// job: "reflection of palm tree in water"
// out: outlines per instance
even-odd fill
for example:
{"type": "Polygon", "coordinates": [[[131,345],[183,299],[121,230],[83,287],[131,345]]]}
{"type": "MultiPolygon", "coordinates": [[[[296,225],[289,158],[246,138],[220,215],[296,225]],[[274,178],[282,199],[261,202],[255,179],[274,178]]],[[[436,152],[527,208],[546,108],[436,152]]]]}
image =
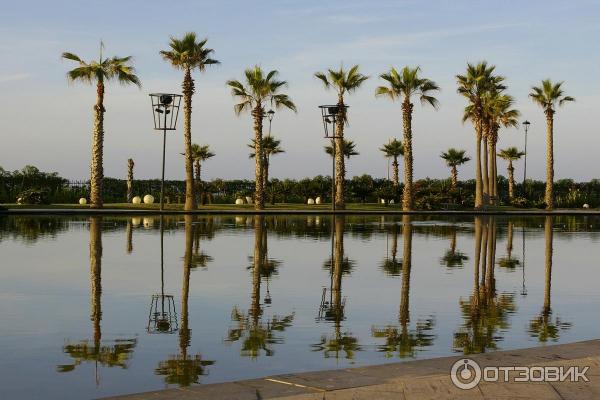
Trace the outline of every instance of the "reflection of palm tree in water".
{"type": "Polygon", "coordinates": [[[102,344],[101,319],[102,319],[101,298],[102,293],[101,278],[102,236],[102,217],[90,217],[90,229],[89,252],[91,285],[90,318],[93,324],[93,344],[86,340],[74,343],[67,342],[62,350],[75,360],[74,364],[61,365],[57,368],[59,372],[67,372],[72,371],[83,362],[95,362],[96,382],[99,386],[98,365],[110,367],[116,366],[127,369],[127,362],[137,343],[137,339],[116,339],[113,344],[102,344]]]}
{"type": "Polygon", "coordinates": [[[507,256],[502,258],[498,261],[498,265],[503,268],[510,270],[514,270],[516,268],[520,265],[520,261],[512,257],[513,243],[513,222],[508,220],[507,237],[507,245],[506,249],[507,253],[507,256]]]}
{"type": "MultiPolygon", "coordinates": [[[[397,259],[398,235],[398,224],[394,222],[392,228],[392,233],[391,256],[388,254],[386,254],[386,258],[381,263],[380,267],[387,275],[392,276],[399,276],[402,268],[402,261],[397,259]]],[[[388,233],[390,232],[386,231],[386,241],[388,233]]]]}
{"type": "Polygon", "coordinates": [[[133,230],[131,218],[127,220],[126,231],[126,250],[127,254],[128,254],[132,253],[133,249],[132,238],[132,234],[133,230]]]}
{"type": "Polygon", "coordinates": [[[454,334],[454,350],[467,354],[484,352],[489,349],[496,349],[499,341],[503,340],[501,332],[509,328],[508,316],[516,310],[513,293],[496,293],[494,270],[495,264],[497,226],[495,217],[475,217],[475,245],[474,286],[473,293],[468,300],[461,299],[459,302],[464,322],[459,331],[454,334]]]}
{"type": "Polygon", "coordinates": [[[190,265],[192,269],[199,267],[202,268],[206,268],[208,263],[212,262],[213,258],[200,249],[201,236],[211,239],[214,237],[215,228],[214,227],[214,219],[211,215],[198,221],[195,221],[192,227],[193,243],[193,252],[191,256],[191,263],[190,265]]]}
{"type": "Polygon", "coordinates": [[[462,268],[464,261],[468,261],[468,257],[462,252],[456,250],[457,234],[457,229],[454,225],[452,232],[450,247],[440,261],[441,264],[447,266],[445,267],[449,269],[456,268],[462,268]]]}
{"type": "Polygon", "coordinates": [[[409,329],[410,315],[409,299],[410,287],[410,280],[412,264],[412,237],[413,233],[412,228],[411,219],[409,215],[404,215],[402,227],[403,239],[402,278],[401,294],[399,316],[400,329],[396,326],[389,325],[381,327],[372,327],[372,336],[376,338],[386,338],[386,343],[377,347],[380,351],[386,353],[386,357],[391,357],[396,351],[399,357],[415,357],[417,349],[429,346],[433,344],[434,336],[430,333],[436,323],[433,318],[417,321],[414,331],[409,329]]]}
{"type": "Polygon", "coordinates": [[[276,333],[281,332],[292,325],[294,313],[280,317],[275,315],[265,322],[262,318],[263,310],[261,306],[261,277],[267,278],[276,272],[276,268],[281,262],[268,259],[267,232],[263,215],[254,215],[254,230],[255,236],[254,253],[252,257],[252,289],[250,309],[245,313],[236,306],[232,309],[231,319],[238,324],[228,330],[227,343],[242,340],[241,355],[257,358],[263,350],[266,356],[271,356],[275,353],[271,345],[283,343],[283,338],[276,333]]]}
{"type": "Polygon", "coordinates": [[[561,331],[569,329],[572,324],[561,320],[559,316],[552,318],[551,299],[551,281],[553,258],[553,220],[551,216],[545,216],[545,227],[544,231],[545,237],[545,274],[544,297],[544,304],[541,313],[534,319],[530,321],[529,332],[530,336],[536,338],[541,342],[554,341],[558,341],[561,331]]]}
{"type": "Polygon", "coordinates": [[[345,317],[345,299],[342,295],[342,278],[344,274],[349,274],[353,266],[354,262],[344,257],[344,239],[345,217],[336,215],[334,217],[332,236],[332,253],[329,261],[324,264],[331,266],[331,275],[330,298],[329,302],[325,301],[326,295],[326,289],[324,289],[323,297],[321,307],[318,318],[333,322],[334,328],[334,335],[322,335],[319,343],[312,345],[313,351],[323,351],[325,358],[333,357],[339,360],[341,351],[345,354],[345,359],[353,359],[355,351],[360,351],[361,349],[357,338],[353,337],[351,331],[342,332],[342,328],[341,324],[345,317]]]}
{"type": "Polygon", "coordinates": [[[164,375],[167,384],[176,384],[180,386],[188,386],[199,381],[199,377],[206,374],[205,367],[216,363],[210,360],[203,360],[200,354],[188,356],[188,348],[191,343],[191,330],[189,327],[189,313],[188,309],[189,289],[190,273],[193,266],[193,249],[194,233],[193,216],[185,215],[185,247],[183,271],[183,277],[181,297],[181,325],[179,331],[179,347],[180,351],[178,355],[173,355],[167,360],[159,362],[159,367],[154,371],[158,375],[164,375]]]}

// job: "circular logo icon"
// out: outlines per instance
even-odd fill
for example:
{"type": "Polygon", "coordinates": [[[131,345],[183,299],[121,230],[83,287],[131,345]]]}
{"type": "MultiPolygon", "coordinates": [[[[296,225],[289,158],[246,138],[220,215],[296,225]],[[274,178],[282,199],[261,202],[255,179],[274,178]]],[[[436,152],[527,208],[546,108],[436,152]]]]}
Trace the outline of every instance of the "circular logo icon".
{"type": "Polygon", "coordinates": [[[457,361],[452,366],[450,374],[453,384],[458,388],[466,390],[474,388],[480,381],[482,377],[482,372],[480,367],[474,360],[465,358],[457,361]]]}

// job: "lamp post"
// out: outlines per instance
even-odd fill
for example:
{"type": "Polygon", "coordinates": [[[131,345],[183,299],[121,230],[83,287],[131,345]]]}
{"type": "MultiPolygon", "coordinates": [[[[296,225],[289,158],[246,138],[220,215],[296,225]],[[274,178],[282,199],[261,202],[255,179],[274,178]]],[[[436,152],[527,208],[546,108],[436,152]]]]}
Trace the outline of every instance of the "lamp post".
{"type": "Polygon", "coordinates": [[[178,94],[160,93],[154,93],[150,95],[152,106],[154,126],[154,130],[163,130],[162,172],[161,185],[160,206],[160,210],[163,211],[164,205],[164,185],[165,163],[166,139],[166,132],[169,130],[175,130],[178,116],[181,98],[182,96],[178,94]]]}
{"type": "Polygon", "coordinates": [[[522,123],[525,129],[525,142],[524,153],[525,151],[524,158],[524,172],[523,185],[523,189],[525,189],[526,174],[527,160],[527,136],[530,123],[528,120],[526,120],[522,123]]]}
{"type": "Polygon", "coordinates": [[[269,123],[268,136],[271,136],[271,128],[272,122],[275,112],[273,109],[268,109],[270,110],[266,112],[266,116],[268,120],[269,123]]]}
{"type": "MultiPolygon", "coordinates": [[[[341,136],[336,136],[336,123],[343,123],[343,121],[337,121],[340,117],[340,105],[321,105],[320,107],[325,136],[324,137],[331,140],[332,146],[332,211],[336,212],[335,199],[335,164],[336,148],[335,139],[343,137],[341,136]],[[331,124],[331,132],[329,127],[331,124]]],[[[344,105],[344,110],[348,108],[348,106],[344,105]]]]}

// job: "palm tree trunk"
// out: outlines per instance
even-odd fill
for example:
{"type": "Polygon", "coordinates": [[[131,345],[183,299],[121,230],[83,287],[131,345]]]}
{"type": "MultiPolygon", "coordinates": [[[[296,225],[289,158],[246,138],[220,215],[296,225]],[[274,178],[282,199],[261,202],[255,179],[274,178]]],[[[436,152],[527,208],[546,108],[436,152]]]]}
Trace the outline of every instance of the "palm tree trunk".
{"type": "Polygon", "coordinates": [[[553,222],[551,216],[546,216],[545,219],[545,277],[544,303],[543,312],[546,316],[550,313],[551,307],[551,276],[552,272],[553,242],[553,222]]]}
{"type": "Polygon", "coordinates": [[[484,152],[482,177],[483,181],[483,201],[485,205],[488,205],[490,201],[489,193],[489,187],[488,154],[488,150],[489,146],[487,134],[483,138],[483,150],[484,152]]]}
{"type": "Polygon", "coordinates": [[[268,185],[269,177],[269,169],[270,161],[269,156],[265,154],[264,159],[263,178],[264,176],[263,183],[263,187],[266,189],[268,185]]]}
{"type": "Polygon", "coordinates": [[[474,286],[472,300],[472,314],[477,314],[479,307],[479,273],[481,260],[482,238],[482,221],[481,217],[477,216],[475,218],[475,247],[474,252],[475,256],[474,261],[474,286]]]}
{"type": "Polygon", "coordinates": [[[259,104],[252,112],[254,119],[254,130],[255,138],[254,142],[255,146],[255,195],[254,201],[256,210],[260,210],[264,209],[264,174],[263,170],[264,166],[262,141],[263,115],[263,111],[259,104]]]}
{"type": "Polygon", "coordinates": [[[254,326],[256,326],[261,313],[260,304],[261,266],[264,256],[263,252],[264,250],[263,243],[264,217],[263,215],[254,215],[254,232],[255,236],[253,262],[253,274],[252,272],[253,279],[252,294],[251,299],[252,301],[250,313],[254,323],[254,326]]]}
{"type": "Polygon", "coordinates": [[[458,166],[454,165],[451,168],[451,185],[452,189],[456,189],[457,188],[458,178],[457,167],[458,166]]]}
{"type": "Polygon", "coordinates": [[[496,222],[494,217],[491,217],[489,222],[488,229],[488,249],[487,264],[485,280],[486,291],[488,298],[493,298],[495,290],[494,273],[495,263],[496,241],[496,222]]]}
{"type": "Polygon", "coordinates": [[[554,206],[553,195],[554,166],[553,145],[553,117],[554,111],[550,109],[546,111],[547,135],[547,147],[546,170],[547,178],[546,183],[545,196],[546,210],[552,210],[554,206]]]}
{"type": "Polygon", "coordinates": [[[101,229],[102,221],[101,217],[90,217],[90,224],[89,254],[90,262],[91,292],[91,313],[90,318],[93,322],[94,332],[94,345],[98,351],[101,340],[101,330],[100,323],[102,318],[101,301],[102,288],[101,283],[101,269],[102,247],[102,234],[101,229]]]}
{"type": "Polygon", "coordinates": [[[492,152],[493,158],[492,157],[493,167],[493,195],[495,200],[495,204],[499,204],[498,193],[498,181],[497,158],[497,134],[493,143],[493,148],[492,152]]]}
{"type": "Polygon", "coordinates": [[[133,194],[133,183],[134,175],[133,177],[134,162],[132,158],[128,159],[128,165],[127,186],[127,193],[126,198],[128,203],[132,202],[133,194]]]}
{"type": "Polygon", "coordinates": [[[405,152],[404,157],[404,186],[402,204],[404,212],[412,210],[413,204],[413,163],[412,140],[412,115],[413,105],[408,98],[402,103],[403,117],[403,136],[405,152]]]}
{"type": "Polygon", "coordinates": [[[189,211],[194,210],[196,207],[193,172],[193,164],[191,146],[192,146],[191,131],[192,97],[195,90],[194,85],[194,81],[192,78],[190,69],[189,68],[185,70],[184,80],[182,86],[184,106],[184,149],[186,184],[186,189],[184,210],[189,211]]]}
{"type": "Polygon", "coordinates": [[[400,307],[399,321],[402,325],[406,325],[409,321],[409,295],[410,279],[412,255],[412,228],[410,215],[405,215],[402,217],[403,223],[402,227],[403,233],[403,248],[402,271],[402,289],[400,307]]]}
{"type": "Polygon", "coordinates": [[[126,229],[126,251],[129,255],[133,250],[132,237],[132,229],[133,231],[131,219],[128,219],[126,229]]]}
{"type": "Polygon", "coordinates": [[[392,161],[393,177],[393,185],[394,187],[398,187],[399,185],[399,168],[398,157],[395,156],[394,159],[393,163],[392,161]]]}
{"type": "Polygon", "coordinates": [[[97,85],[97,100],[94,109],[94,124],[93,129],[92,152],[90,184],[90,208],[103,208],[103,146],[104,130],[103,125],[105,109],[103,105],[104,93],[105,90],[103,82],[99,81],[97,85]]]}
{"type": "Polygon", "coordinates": [[[203,202],[203,198],[201,194],[201,164],[200,159],[195,159],[194,162],[195,178],[195,182],[194,186],[195,190],[195,196],[196,204],[204,203],[203,202]]]}
{"type": "Polygon", "coordinates": [[[476,130],[476,181],[475,198],[474,205],[475,209],[479,209],[483,206],[482,173],[481,166],[482,162],[481,158],[482,136],[482,124],[480,120],[477,120],[475,124],[476,130]]]}
{"type": "Polygon", "coordinates": [[[509,181],[508,183],[509,187],[509,199],[512,204],[512,202],[514,194],[514,166],[513,168],[512,160],[509,160],[508,168],[507,169],[509,181]]]}
{"type": "Polygon", "coordinates": [[[345,164],[345,160],[343,150],[343,142],[344,128],[346,111],[342,97],[340,96],[338,100],[338,106],[340,111],[338,114],[338,118],[335,135],[336,136],[335,141],[336,152],[335,157],[335,170],[336,174],[335,181],[335,193],[336,191],[335,207],[341,210],[345,209],[345,164]]]}
{"type": "Polygon", "coordinates": [[[488,233],[489,220],[486,217],[482,234],[482,245],[481,250],[482,254],[481,263],[480,288],[480,297],[485,298],[487,288],[485,284],[485,279],[487,272],[487,250],[489,238],[488,233]]]}
{"type": "Polygon", "coordinates": [[[192,252],[193,236],[193,217],[190,215],[184,215],[185,233],[185,247],[183,271],[183,277],[181,297],[181,327],[179,333],[179,342],[181,355],[185,359],[187,356],[187,348],[190,344],[191,338],[191,332],[188,323],[188,313],[189,283],[190,277],[192,252]]]}
{"type": "Polygon", "coordinates": [[[513,245],[513,222],[509,221],[508,223],[507,242],[507,253],[508,259],[511,259],[512,255],[513,245]]]}
{"type": "Polygon", "coordinates": [[[340,321],[343,319],[342,288],[342,282],[344,258],[344,239],[345,217],[342,215],[334,217],[334,257],[332,261],[333,273],[332,296],[332,301],[336,317],[337,315],[336,321],[340,321]]]}

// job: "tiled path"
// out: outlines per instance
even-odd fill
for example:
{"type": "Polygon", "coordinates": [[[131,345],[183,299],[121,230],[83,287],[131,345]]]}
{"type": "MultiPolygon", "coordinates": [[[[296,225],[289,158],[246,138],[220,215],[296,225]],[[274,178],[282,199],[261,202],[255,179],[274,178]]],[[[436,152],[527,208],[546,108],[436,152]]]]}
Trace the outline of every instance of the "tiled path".
{"type": "Polygon", "coordinates": [[[450,367],[463,357],[459,356],[339,370],[271,376],[265,378],[227,383],[203,385],[116,397],[111,399],[128,400],[165,399],[255,400],[260,399],[301,400],[348,400],[371,399],[417,400],[426,399],[440,400],[445,399],[475,400],[550,399],[600,399],[600,339],[584,342],[508,351],[502,351],[471,356],[482,368],[486,366],[524,366],[589,367],[586,374],[588,382],[538,382],[532,383],[514,382],[512,373],[508,382],[481,382],[474,389],[465,390],[457,388],[450,379],[450,367]]]}

